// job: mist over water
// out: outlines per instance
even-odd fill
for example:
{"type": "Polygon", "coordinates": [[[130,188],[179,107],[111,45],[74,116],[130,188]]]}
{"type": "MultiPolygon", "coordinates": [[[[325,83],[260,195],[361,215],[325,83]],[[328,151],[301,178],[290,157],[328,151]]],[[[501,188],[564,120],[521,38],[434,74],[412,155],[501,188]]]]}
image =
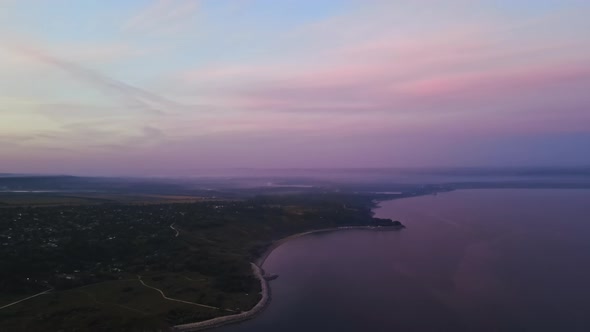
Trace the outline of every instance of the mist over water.
{"type": "Polygon", "coordinates": [[[225,332],[273,330],[288,331],[495,331],[586,331],[590,329],[590,318],[586,314],[590,308],[590,265],[590,219],[590,190],[469,190],[384,202],[376,212],[377,216],[401,220],[408,228],[402,231],[343,231],[310,235],[290,241],[277,249],[269,256],[263,268],[281,276],[271,283],[273,300],[267,310],[252,321],[219,329],[225,332]]]}

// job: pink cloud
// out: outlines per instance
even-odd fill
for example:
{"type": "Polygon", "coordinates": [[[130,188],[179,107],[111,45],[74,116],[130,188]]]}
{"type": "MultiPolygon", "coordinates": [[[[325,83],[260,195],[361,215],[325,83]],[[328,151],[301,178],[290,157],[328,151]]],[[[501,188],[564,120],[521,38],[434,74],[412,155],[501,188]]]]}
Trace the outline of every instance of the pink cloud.
{"type": "Polygon", "coordinates": [[[444,32],[435,32],[418,39],[408,36],[404,38],[379,38],[318,54],[315,61],[300,61],[296,59],[286,59],[281,63],[242,65],[231,64],[180,73],[182,85],[195,86],[196,91],[210,93],[225,107],[246,110],[262,110],[270,112],[337,112],[341,114],[359,112],[441,112],[450,107],[469,108],[474,106],[476,98],[494,98],[500,90],[507,92],[510,98],[518,99],[514,87],[534,95],[537,89],[550,89],[552,84],[557,88],[567,85],[578,75],[583,80],[585,76],[584,63],[565,64],[569,60],[560,58],[558,51],[563,44],[555,43],[531,43],[524,46],[514,45],[505,45],[501,38],[483,29],[475,27],[468,31],[457,29],[444,32]],[[523,59],[531,59],[524,66],[523,59]]]}
{"type": "Polygon", "coordinates": [[[409,95],[420,97],[443,95],[462,92],[471,97],[482,97],[486,94],[498,95],[502,93],[513,93],[519,91],[548,89],[565,85],[576,84],[580,81],[590,81],[590,64],[561,65],[553,67],[543,67],[523,68],[516,70],[510,70],[468,73],[455,75],[452,74],[404,83],[394,89],[409,95]]]}

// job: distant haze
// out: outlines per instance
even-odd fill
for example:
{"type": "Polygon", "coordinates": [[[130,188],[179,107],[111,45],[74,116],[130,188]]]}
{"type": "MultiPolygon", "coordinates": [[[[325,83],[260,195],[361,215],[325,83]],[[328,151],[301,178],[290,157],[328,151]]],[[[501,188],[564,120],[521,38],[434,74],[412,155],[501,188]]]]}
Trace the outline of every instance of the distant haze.
{"type": "Polygon", "coordinates": [[[184,0],[128,1],[0,0],[0,172],[96,175],[193,175],[194,170],[222,168],[342,168],[468,166],[555,166],[566,167],[590,165],[590,37],[590,2],[585,0],[443,0],[437,1],[393,0],[184,0]]]}

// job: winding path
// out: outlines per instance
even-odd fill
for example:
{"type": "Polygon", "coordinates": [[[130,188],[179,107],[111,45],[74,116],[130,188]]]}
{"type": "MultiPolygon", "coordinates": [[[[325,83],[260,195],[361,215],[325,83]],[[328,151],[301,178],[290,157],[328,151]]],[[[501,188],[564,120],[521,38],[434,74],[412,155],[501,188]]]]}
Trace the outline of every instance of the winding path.
{"type": "Polygon", "coordinates": [[[169,227],[176,232],[175,237],[178,237],[180,233],[179,234],[178,228],[177,230],[174,226],[174,223],[169,226],[169,227]]]}
{"type": "Polygon", "coordinates": [[[139,275],[138,274],[138,279],[141,284],[146,287],[155,290],[159,292],[164,299],[171,301],[173,301],[196,306],[203,307],[216,310],[222,310],[230,312],[234,312],[233,310],[216,307],[203,304],[196,303],[168,297],[165,294],[162,290],[148,285],[143,281],[141,276],[139,275]]]}
{"type": "Polygon", "coordinates": [[[176,331],[184,331],[182,332],[197,331],[222,326],[228,324],[246,320],[253,318],[254,316],[262,311],[270,300],[270,289],[267,281],[264,277],[265,272],[257,265],[253,263],[251,263],[254,275],[260,280],[261,286],[261,294],[262,296],[259,302],[251,309],[247,311],[231,315],[219,317],[204,321],[179,325],[172,327],[176,331]]]}

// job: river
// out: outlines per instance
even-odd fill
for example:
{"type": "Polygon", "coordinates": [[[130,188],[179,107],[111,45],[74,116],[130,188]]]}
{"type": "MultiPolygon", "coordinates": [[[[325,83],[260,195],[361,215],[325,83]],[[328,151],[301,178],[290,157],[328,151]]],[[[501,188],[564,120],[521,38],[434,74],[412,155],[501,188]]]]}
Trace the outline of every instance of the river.
{"type": "Polygon", "coordinates": [[[224,332],[271,331],[590,331],[590,199],[590,190],[498,190],[466,190],[383,202],[375,212],[377,216],[401,220],[408,227],[401,231],[351,230],[312,234],[289,241],[272,252],[262,267],[269,272],[281,275],[271,283],[272,299],[270,306],[253,320],[217,329],[224,332]]]}

